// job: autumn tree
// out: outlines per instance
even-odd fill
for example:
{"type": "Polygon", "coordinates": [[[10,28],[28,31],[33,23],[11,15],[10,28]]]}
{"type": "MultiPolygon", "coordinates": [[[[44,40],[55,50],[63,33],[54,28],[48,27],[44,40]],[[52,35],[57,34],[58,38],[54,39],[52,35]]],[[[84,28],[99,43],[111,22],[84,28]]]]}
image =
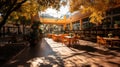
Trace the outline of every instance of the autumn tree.
{"type": "Polygon", "coordinates": [[[102,21],[104,18],[106,14],[105,15],[105,11],[111,8],[115,7],[115,6],[120,4],[120,0],[69,0],[70,2],[70,10],[71,12],[78,11],[79,11],[84,14],[84,13],[89,12],[91,13],[90,17],[88,18],[90,18],[90,22],[92,22],[96,24],[98,24],[102,23],[102,21]],[[82,9],[81,7],[82,5],[82,9]]]}
{"type": "Polygon", "coordinates": [[[27,19],[31,19],[31,22],[33,22],[34,18],[34,16],[38,15],[38,12],[43,11],[48,8],[51,7],[52,7],[58,10],[60,6],[59,2],[60,4],[60,0],[54,0],[56,1],[50,0],[37,0],[39,1],[35,0],[30,0],[28,1],[27,1],[23,4],[22,4],[21,8],[17,11],[13,12],[13,15],[14,17],[19,19],[20,16],[23,16],[27,19]]]}
{"type": "Polygon", "coordinates": [[[16,9],[20,8],[23,3],[27,1],[25,0],[8,0],[10,1],[6,0],[0,0],[0,17],[1,15],[0,24],[0,30],[1,28],[4,24],[5,24],[7,19],[8,19],[8,17],[12,12],[18,10],[16,9]]]}
{"type": "Polygon", "coordinates": [[[6,0],[5,1],[1,0],[0,1],[0,13],[2,18],[0,22],[0,30],[1,28],[6,22],[6,21],[10,15],[17,19],[19,19],[20,16],[24,16],[26,19],[30,19],[31,17],[32,16],[33,16],[39,12],[37,11],[42,11],[48,8],[48,7],[52,7],[56,9],[59,9],[61,1],[60,3],[60,0],[9,0],[9,2],[6,0]]]}

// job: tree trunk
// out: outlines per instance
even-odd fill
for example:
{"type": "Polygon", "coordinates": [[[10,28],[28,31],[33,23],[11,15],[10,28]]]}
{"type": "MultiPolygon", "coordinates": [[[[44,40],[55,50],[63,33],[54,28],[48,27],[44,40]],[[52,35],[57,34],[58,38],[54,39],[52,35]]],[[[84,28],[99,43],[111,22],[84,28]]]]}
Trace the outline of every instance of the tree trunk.
{"type": "Polygon", "coordinates": [[[4,26],[8,18],[8,17],[12,12],[21,7],[21,3],[22,4],[28,0],[24,0],[22,1],[16,5],[16,2],[18,1],[13,1],[15,2],[11,5],[10,6],[7,11],[3,18],[3,19],[0,23],[0,29],[4,26]]]}
{"type": "Polygon", "coordinates": [[[11,14],[9,13],[7,13],[3,19],[0,24],[0,29],[4,26],[7,20],[9,15],[11,14]]]}

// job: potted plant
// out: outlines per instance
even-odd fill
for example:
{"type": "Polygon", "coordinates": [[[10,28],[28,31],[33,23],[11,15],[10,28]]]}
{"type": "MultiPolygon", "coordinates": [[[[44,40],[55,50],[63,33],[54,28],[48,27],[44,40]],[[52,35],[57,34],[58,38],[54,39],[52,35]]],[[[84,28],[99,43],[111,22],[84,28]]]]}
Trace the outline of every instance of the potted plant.
{"type": "Polygon", "coordinates": [[[69,37],[70,35],[72,38],[73,34],[74,33],[69,33],[69,37]]]}
{"type": "Polygon", "coordinates": [[[112,33],[110,32],[108,35],[109,39],[110,38],[112,37],[112,33]]]}

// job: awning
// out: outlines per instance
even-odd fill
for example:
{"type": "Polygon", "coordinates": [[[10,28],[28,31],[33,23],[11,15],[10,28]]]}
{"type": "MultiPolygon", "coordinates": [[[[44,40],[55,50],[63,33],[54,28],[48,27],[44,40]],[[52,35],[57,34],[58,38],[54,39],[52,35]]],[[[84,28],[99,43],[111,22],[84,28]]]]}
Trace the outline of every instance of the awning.
{"type": "Polygon", "coordinates": [[[90,16],[91,13],[88,13],[82,14],[79,12],[76,13],[70,17],[66,19],[60,19],[48,18],[44,18],[40,17],[40,21],[45,24],[65,24],[79,20],[87,17],[90,16]]]}

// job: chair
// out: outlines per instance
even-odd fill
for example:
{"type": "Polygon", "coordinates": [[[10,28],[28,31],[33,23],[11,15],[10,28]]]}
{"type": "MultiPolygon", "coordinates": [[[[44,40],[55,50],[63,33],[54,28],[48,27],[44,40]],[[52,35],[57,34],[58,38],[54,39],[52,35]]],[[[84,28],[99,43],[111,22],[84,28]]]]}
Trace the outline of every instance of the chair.
{"type": "Polygon", "coordinates": [[[52,38],[52,34],[47,34],[48,39],[49,38],[52,38]]]}
{"type": "Polygon", "coordinates": [[[103,37],[97,36],[97,43],[100,45],[98,46],[103,45],[107,46],[107,42],[104,38],[103,40],[103,37]]]}
{"type": "Polygon", "coordinates": [[[72,40],[72,44],[79,44],[79,40],[80,36],[76,35],[75,34],[72,40]]]}
{"type": "Polygon", "coordinates": [[[64,37],[63,36],[61,40],[62,44],[68,45],[66,44],[70,41],[66,38],[64,37]]]}
{"type": "Polygon", "coordinates": [[[68,34],[61,34],[60,38],[59,36],[59,41],[62,42],[62,40],[66,37],[64,36],[68,36],[68,34]]]}
{"type": "Polygon", "coordinates": [[[58,38],[54,35],[52,35],[52,39],[57,42],[58,40],[58,38]]]}
{"type": "Polygon", "coordinates": [[[65,43],[68,43],[70,41],[66,38],[64,37],[68,35],[69,34],[62,34],[59,39],[61,40],[59,41],[63,44],[68,45],[65,43]]]}

